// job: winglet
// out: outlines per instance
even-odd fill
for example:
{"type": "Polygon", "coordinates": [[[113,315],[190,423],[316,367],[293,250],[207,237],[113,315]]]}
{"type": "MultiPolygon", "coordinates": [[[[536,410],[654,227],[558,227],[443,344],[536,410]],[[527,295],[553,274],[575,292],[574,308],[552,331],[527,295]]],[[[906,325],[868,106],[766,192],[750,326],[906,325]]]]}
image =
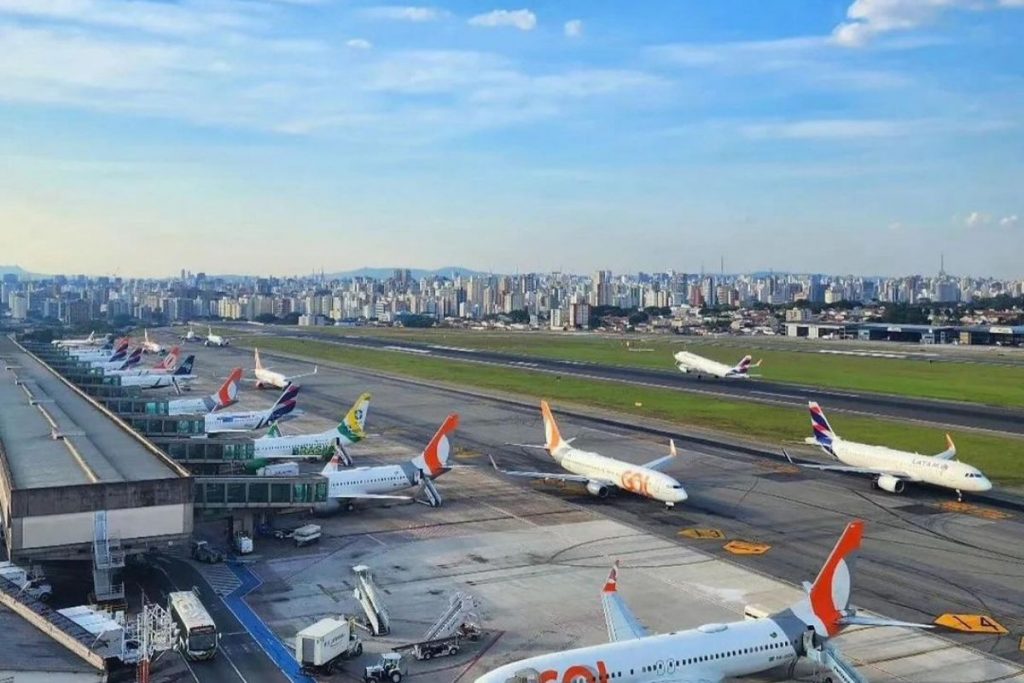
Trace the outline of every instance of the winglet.
{"type": "Polygon", "coordinates": [[[956,452],[956,447],[949,433],[947,433],[946,436],[947,447],[950,452],[951,450],[954,455],[956,452]]]}
{"type": "Polygon", "coordinates": [[[613,593],[617,592],[617,575],[620,561],[616,560],[602,589],[602,593],[613,593]]]}
{"type": "Polygon", "coordinates": [[[795,464],[792,458],[788,452],[784,447],[782,451],[785,457],[789,462],[791,464],[795,464]]]}
{"type": "Polygon", "coordinates": [[[497,464],[492,455],[488,455],[488,457],[491,463],[494,470],[499,472],[501,471],[497,464]]]}
{"type": "Polygon", "coordinates": [[[674,441],[674,439],[670,439],[670,455],[674,457],[677,456],[677,450],[674,441]]]}

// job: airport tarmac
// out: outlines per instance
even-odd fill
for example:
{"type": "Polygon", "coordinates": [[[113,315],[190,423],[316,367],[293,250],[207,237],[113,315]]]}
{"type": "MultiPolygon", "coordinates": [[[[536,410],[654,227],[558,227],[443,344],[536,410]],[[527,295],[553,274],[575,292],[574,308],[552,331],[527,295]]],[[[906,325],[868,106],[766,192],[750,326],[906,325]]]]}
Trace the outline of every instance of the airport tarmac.
{"type": "MultiPolygon", "coordinates": [[[[646,549],[666,548],[684,558],[695,552],[714,568],[711,577],[742,569],[759,580],[774,576],[792,586],[813,577],[842,527],[854,515],[869,521],[854,597],[856,605],[896,618],[929,621],[944,612],[982,614],[997,620],[1009,629],[1008,635],[951,635],[939,641],[931,636],[907,673],[899,665],[906,658],[898,651],[884,657],[886,673],[869,672],[870,680],[974,681],[1021,676],[1018,640],[1024,627],[1024,597],[1021,540],[1024,536],[1021,520],[983,507],[950,508],[946,492],[919,489],[900,497],[872,491],[864,478],[802,473],[741,453],[707,447],[684,453],[670,472],[686,485],[691,500],[669,512],[655,502],[624,495],[602,502],[570,489],[550,489],[503,481],[487,469],[482,453],[492,454],[506,468],[555,468],[543,453],[502,446],[506,442],[540,442],[541,428],[537,410],[396,381],[375,374],[321,367],[319,375],[306,379],[298,403],[308,414],[285,424],[285,432],[321,429],[343,413],[362,390],[375,392],[367,429],[407,447],[424,443],[449,410],[459,410],[464,420],[454,441],[462,463],[482,465],[482,471],[456,470],[438,484],[449,505],[441,510],[403,506],[383,514],[376,507],[328,520],[330,533],[349,534],[375,518],[386,520],[412,509],[418,517],[444,517],[481,496],[493,507],[521,495],[530,504],[560,504],[594,519],[570,524],[610,523],[649,540],[646,549]],[[997,676],[936,678],[939,671],[952,675],[948,663],[936,670],[929,667],[937,652],[956,653],[954,658],[966,661],[952,641],[1000,655],[1014,663],[982,660],[1004,668],[997,676]],[[725,541],[738,539],[771,545],[764,555],[734,556],[722,549],[725,541]],[[681,531],[694,528],[717,529],[724,538],[703,540],[680,537],[681,531]],[[503,492],[484,494],[494,486],[504,487],[503,492]],[[931,675],[905,678],[923,670],[931,675]]],[[[613,430],[575,418],[562,421],[563,434],[579,436],[578,444],[641,463],[664,453],[666,445],[645,438],[641,431],[613,430]]],[[[221,377],[233,365],[251,366],[251,356],[243,349],[199,349],[199,375],[221,377]]],[[[639,603],[635,610],[656,629],[724,618],[705,612],[692,622],[662,625],[639,603]]],[[[260,396],[248,386],[242,390],[243,407],[268,405],[271,391],[260,396]]],[[[608,550],[590,565],[598,583],[614,553],[608,550]]],[[[273,358],[274,367],[287,373],[303,371],[304,363],[273,358]]],[[[351,449],[358,462],[368,454],[373,440],[351,449]]],[[[705,584],[719,589],[745,590],[748,578],[731,585],[705,584]]],[[[881,642],[895,647],[897,640],[878,635],[870,651],[877,653],[881,642]]],[[[528,504],[525,512],[513,507],[512,518],[533,519],[528,504]]],[[[671,611],[678,618],[696,610],[680,605],[671,611]]],[[[348,578],[347,565],[334,569],[335,578],[348,578]]],[[[287,615],[267,612],[271,623],[287,615]]],[[[736,604],[721,602],[720,608],[736,611],[736,604]]],[[[654,601],[670,600],[658,590],[654,601]]],[[[595,642],[580,632],[578,642],[595,642]]],[[[472,541],[489,548],[487,538],[472,541]]],[[[599,610],[580,619],[599,618],[599,610]]],[[[530,628],[545,627],[539,618],[530,628]]],[[[573,525],[573,535],[585,533],[573,525]]],[[[586,583],[577,576],[570,583],[586,583]]]]}

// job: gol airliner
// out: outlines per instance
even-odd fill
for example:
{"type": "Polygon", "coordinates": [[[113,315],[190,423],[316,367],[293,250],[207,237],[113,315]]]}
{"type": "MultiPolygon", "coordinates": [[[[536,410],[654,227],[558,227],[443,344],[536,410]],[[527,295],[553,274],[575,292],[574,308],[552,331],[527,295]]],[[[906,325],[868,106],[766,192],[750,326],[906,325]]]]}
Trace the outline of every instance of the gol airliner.
{"type": "Polygon", "coordinates": [[[570,444],[572,440],[563,440],[547,402],[542,400],[541,407],[547,443],[543,446],[526,446],[533,448],[543,448],[567,473],[554,473],[501,470],[491,458],[492,464],[496,470],[508,475],[528,478],[579,483],[583,484],[589,494],[605,499],[612,490],[620,489],[664,502],[668,508],[686,500],[687,495],[682,485],[676,479],[658,470],[676,457],[675,443],[670,441],[670,454],[642,465],[638,465],[599,454],[574,448],[570,444]]]}
{"type": "Polygon", "coordinates": [[[168,401],[168,415],[196,415],[214,412],[237,402],[238,389],[242,374],[242,368],[235,368],[224,383],[216,393],[202,398],[175,399],[168,401]]]}

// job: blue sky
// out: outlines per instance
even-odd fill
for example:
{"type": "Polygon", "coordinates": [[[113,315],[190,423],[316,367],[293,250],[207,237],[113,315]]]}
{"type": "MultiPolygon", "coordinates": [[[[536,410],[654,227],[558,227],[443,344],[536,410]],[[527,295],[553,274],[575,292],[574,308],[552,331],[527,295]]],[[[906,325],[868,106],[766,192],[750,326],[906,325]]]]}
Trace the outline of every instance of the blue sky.
{"type": "Polygon", "coordinates": [[[637,4],[599,0],[502,4],[452,0],[432,5],[393,5],[353,0],[0,0],[0,260],[35,271],[165,275],[181,269],[286,274],[374,265],[519,270],[696,270],[725,256],[727,270],[765,269],[875,274],[934,272],[944,251],[948,271],[1024,277],[1024,52],[1024,0],[646,0],[637,4]]]}

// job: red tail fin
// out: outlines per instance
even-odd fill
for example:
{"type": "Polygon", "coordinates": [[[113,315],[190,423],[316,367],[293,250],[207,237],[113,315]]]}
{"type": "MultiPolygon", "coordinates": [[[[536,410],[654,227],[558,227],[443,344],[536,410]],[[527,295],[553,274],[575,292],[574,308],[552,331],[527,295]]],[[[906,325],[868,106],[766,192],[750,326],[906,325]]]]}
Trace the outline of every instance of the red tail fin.
{"type": "Polygon", "coordinates": [[[814,614],[826,628],[828,636],[834,636],[840,629],[839,621],[849,602],[852,579],[853,560],[861,544],[863,536],[864,523],[859,519],[848,524],[819,573],[809,591],[810,606],[814,614]]]}
{"type": "Polygon", "coordinates": [[[242,376],[242,368],[235,368],[225,382],[214,396],[214,399],[217,404],[217,409],[223,408],[236,402],[237,400],[238,386],[242,376]]]}

